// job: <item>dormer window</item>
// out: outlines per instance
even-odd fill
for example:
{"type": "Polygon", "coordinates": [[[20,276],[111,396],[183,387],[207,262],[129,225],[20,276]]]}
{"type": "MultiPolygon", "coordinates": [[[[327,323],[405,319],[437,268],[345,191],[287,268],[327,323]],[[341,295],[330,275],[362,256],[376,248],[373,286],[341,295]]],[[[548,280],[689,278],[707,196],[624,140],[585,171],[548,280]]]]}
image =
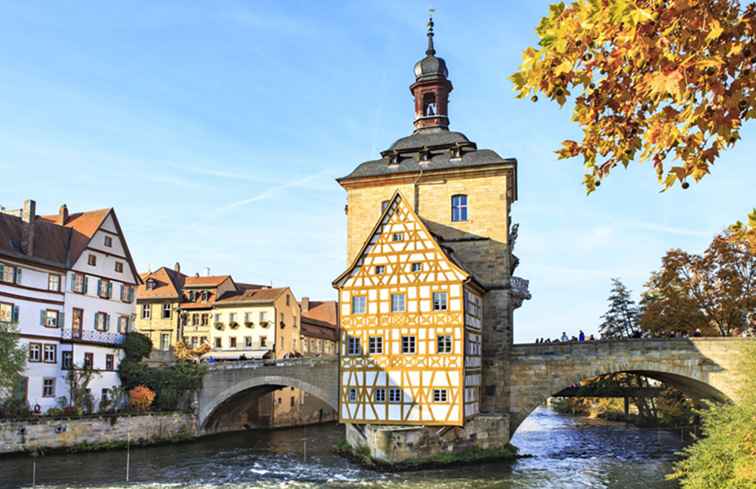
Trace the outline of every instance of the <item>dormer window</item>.
{"type": "Polygon", "coordinates": [[[418,156],[420,162],[427,162],[431,161],[432,155],[430,150],[426,147],[420,151],[418,156]]]}
{"type": "Polygon", "coordinates": [[[155,289],[156,285],[156,281],[154,279],[150,278],[146,281],[146,288],[147,290],[151,290],[155,289]]]}
{"type": "Polygon", "coordinates": [[[398,152],[392,152],[389,158],[389,164],[392,165],[398,165],[400,162],[400,157],[398,152]]]}

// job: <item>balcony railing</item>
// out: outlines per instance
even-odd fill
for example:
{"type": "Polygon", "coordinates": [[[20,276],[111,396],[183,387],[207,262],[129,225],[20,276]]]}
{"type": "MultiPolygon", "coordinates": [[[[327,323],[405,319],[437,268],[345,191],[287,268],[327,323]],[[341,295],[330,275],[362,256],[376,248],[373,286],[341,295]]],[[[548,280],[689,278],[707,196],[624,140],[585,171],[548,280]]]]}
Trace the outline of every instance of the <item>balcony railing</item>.
{"type": "Polygon", "coordinates": [[[61,335],[62,339],[76,340],[113,345],[121,345],[124,341],[125,335],[118,333],[104,332],[93,330],[83,330],[61,329],[61,335]]]}

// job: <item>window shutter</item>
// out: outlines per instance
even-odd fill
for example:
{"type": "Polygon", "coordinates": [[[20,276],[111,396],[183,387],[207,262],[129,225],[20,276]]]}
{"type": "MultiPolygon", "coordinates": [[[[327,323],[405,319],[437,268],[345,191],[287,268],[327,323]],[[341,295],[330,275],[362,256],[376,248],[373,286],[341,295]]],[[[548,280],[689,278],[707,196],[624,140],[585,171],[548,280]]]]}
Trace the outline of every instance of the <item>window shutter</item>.
{"type": "Polygon", "coordinates": [[[85,275],[83,275],[83,283],[82,292],[83,294],[87,294],[88,288],[88,277],[85,275]]]}
{"type": "Polygon", "coordinates": [[[110,298],[112,297],[112,282],[108,282],[107,285],[107,297],[110,298]]]}
{"type": "Polygon", "coordinates": [[[14,323],[18,322],[19,318],[19,306],[14,306],[16,305],[12,306],[12,310],[11,319],[14,323]]]}
{"type": "Polygon", "coordinates": [[[110,315],[106,314],[108,313],[103,313],[104,315],[105,331],[108,331],[110,327],[110,315]]]}
{"type": "Polygon", "coordinates": [[[97,286],[97,295],[100,296],[102,295],[102,279],[98,279],[97,286]]]}
{"type": "Polygon", "coordinates": [[[44,309],[40,311],[40,324],[41,326],[45,326],[46,312],[44,309]]]}
{"type": "Polygon", "coordinates": [[[129,286],[128,291],[128,301],[129,303],[133,303],[134,299],[134,288],[133,286],[129,286]]]}
{"type": "Polygon", "coordinates": [[[0,280],[1,282],[4,278],[4,271],[5,265],[1,263],[0,264],[0,280]]]}
{"type": "Polygon", "coordinates": [[[22,269],[19,267],[15,267],[14,270],[14,283],[19,284],[20,284],[22,275],[22,269]]]}
{"type": "Polygon", "coordinates": [[[62,311],[58,313],[58,327],[63,328],[65,327],[65,318],[64,311],[63,313],[62,311]]]}

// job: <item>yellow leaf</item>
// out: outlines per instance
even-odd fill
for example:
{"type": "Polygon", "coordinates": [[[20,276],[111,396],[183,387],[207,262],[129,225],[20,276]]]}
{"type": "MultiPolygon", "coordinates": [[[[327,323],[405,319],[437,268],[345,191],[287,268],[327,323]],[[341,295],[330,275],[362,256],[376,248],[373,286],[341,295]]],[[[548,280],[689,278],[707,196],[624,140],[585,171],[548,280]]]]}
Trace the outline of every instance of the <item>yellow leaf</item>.
{"type": "Polygon", "coordinates": [[[724,29],[722,28],[720,24],[717,20],[713,20],[709,26],[710,31],[706,38],[707,41],[712,41],[718,39],[722,33],[724,29]]]}
{"type": "Polygon", "coordinates": [[[572,70],[573,64],[569,59],[565,59],[555,68],[554,73],[557,77],[561,74],[570,72],[572,70]]]}

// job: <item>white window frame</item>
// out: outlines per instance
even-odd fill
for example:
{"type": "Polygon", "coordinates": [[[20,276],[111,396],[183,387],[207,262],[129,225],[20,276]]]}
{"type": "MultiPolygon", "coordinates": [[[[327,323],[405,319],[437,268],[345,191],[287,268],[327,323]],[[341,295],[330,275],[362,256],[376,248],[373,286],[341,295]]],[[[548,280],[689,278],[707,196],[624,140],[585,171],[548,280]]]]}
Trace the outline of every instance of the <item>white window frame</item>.
{"type": "Polygon", "coordinates": [[[369,354],[383,354],[383,336],[369,336],[368,340],[368,350],[369,354]]]}
{"type": "Polygon", "coordinates": [[[347,338],[347,355],[353,356],[357,356],[362,354],[362,350],[361,345],[360,338],[354,336],[348,335],[347,338]]]}
{"type": "Polygon", "coordinates": [[[437,291],[432,293],[432,307],[433,311],[448,311],[448,293],[444,291],[437,291]]]}
{"type": "Polygon", "coordinates": [[[453,341],[451,335],[438,335],[436,343],[437,349],[437,353],[442,354],[448,354],[453,353],[453,341]]]}
{"type": "Polygon", "coordinates": [[[402,389],[397,387],[390,387],[388,394],[388,402],[393,404],[402,403],[402,389]]]}
{"type": "Polygon", "coordinates": [[[402,354],[415,354],[417,348],[416,341],[416,337],[413,335],[405,335],[401,337],[402,347],[402,354]]]}
{"type": "Polygon", "coordinates": [[[404,293],[392,293],[391,296],[391,312],[406,312],[406,302],[404,293]]]}
{"type": "Polygon", "coordinates": [[[366,313],[367,307],[367,296],[363,295],[356,295],[352,297],[351,312],[353,314],[362,314],[366,313]]]}
{"type": "Polygon", "coordinates": [[[386,402],[386,389],[381,387],[377,388],[375,388],[373,392],[373,398],[374,402],[386,402]]]}
{"type": "Polygon", "coordinates": [[[433,389],[433,402],[436,403],[448,403],[448,390],[446,389],[433,389]]]}

